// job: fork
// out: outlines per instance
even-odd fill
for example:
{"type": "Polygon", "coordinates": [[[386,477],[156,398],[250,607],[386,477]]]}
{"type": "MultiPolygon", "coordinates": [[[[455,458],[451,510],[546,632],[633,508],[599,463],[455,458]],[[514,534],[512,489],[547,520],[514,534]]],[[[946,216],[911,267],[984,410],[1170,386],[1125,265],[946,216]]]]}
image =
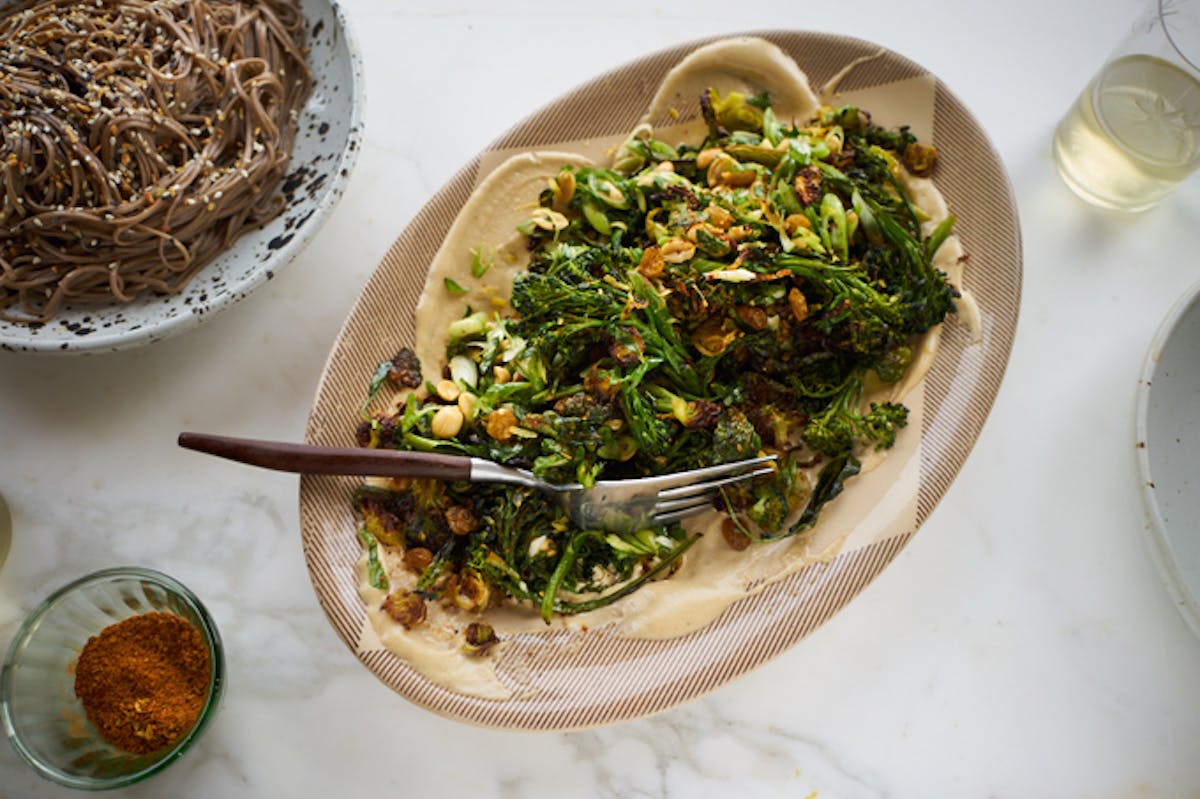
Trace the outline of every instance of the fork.
{"type": "Polygon", "coordinates": [[[533,488],[557,499],[578,527],[628,533],[650,526],[674,523],[710,508],[720,488],[774,472],[774,454],[734,462],[644,478],[597,481],[591,488],[576,484],[553,484],[536,477],[530,471],[501,465],[482,458],[437,453],[353,447],[333,447],[239,438],[184,431],[177,439],[181,447],[255,466],[294,473],[398,477],[421,477],[452,481],[467,481],[509,484],[533,488]]]}

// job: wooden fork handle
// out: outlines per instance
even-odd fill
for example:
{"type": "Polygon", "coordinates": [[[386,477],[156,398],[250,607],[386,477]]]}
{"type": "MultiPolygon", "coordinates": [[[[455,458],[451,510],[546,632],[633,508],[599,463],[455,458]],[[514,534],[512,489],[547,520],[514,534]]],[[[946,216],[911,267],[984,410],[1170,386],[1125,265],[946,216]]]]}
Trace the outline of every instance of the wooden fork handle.
{"type": "Polygon", "coordinates": [[[184,431],[178,438],[178,446],[254,466],[288,472],[308,474],[359,475],[390,477],[423,477],[450,481],[469,480],[471,476],[471,458],[433,453],[351,447],[332,447],[238,438],[184,431]]]}

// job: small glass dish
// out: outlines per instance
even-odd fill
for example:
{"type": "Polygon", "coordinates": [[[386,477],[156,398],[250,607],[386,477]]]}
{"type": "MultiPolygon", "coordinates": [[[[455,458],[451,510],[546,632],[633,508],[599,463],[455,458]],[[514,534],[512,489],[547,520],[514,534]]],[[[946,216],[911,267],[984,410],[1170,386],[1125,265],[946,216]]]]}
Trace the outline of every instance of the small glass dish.
{"type": "Polygon", "coordinates": [[[182,756],[206,728],[220,703],[225,677],[224,655],[217,628],[199,599],[181,583],[159,572],[135,567],[105,569],[79,579],[53,593],[32,612],[19,629],[10,646],[0,674],[0,712],[8,738],[19,754],[43,777],[74,789],[103,790],[134,784],[158,772],[182,756]],[[189,621],[198,630],[209,655],[210,675],[206,699],[193,727],[172,744],[149,754],[130,754],[106,742],[88,719],[74,689],[75,665],[86,642],[104,629],[133,616],[154,612],[171,612],[189,621]]]}

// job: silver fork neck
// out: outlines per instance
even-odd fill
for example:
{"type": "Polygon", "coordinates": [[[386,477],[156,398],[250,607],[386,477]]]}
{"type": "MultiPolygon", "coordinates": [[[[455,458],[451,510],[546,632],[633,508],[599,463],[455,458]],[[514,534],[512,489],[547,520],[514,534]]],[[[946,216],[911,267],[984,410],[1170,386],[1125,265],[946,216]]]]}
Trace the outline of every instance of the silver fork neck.
{"type": "Polygon", "coordinates": [[[499,483],[525,486],[535,488],[545,485],[526,470],[503,466],[485,459],[470,457],[470,479],[473,481],[499,483]]]}

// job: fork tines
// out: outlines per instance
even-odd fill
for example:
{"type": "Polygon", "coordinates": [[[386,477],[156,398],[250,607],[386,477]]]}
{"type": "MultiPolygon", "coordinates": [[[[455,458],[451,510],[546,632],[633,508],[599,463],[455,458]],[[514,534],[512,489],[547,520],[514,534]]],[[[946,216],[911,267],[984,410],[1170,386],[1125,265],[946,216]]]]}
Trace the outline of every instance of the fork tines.
{"type": "Polygon", "coordinates": [[[654,508],[653,522],[657,524],[669,524],[708,508],[721,487],[737,482],[771,474],[776,470],[772,464],[776,456],[772,455],[753,458],[742,461],[697,469],[671,475],[670,486],[659,491],[654,508]]]}

